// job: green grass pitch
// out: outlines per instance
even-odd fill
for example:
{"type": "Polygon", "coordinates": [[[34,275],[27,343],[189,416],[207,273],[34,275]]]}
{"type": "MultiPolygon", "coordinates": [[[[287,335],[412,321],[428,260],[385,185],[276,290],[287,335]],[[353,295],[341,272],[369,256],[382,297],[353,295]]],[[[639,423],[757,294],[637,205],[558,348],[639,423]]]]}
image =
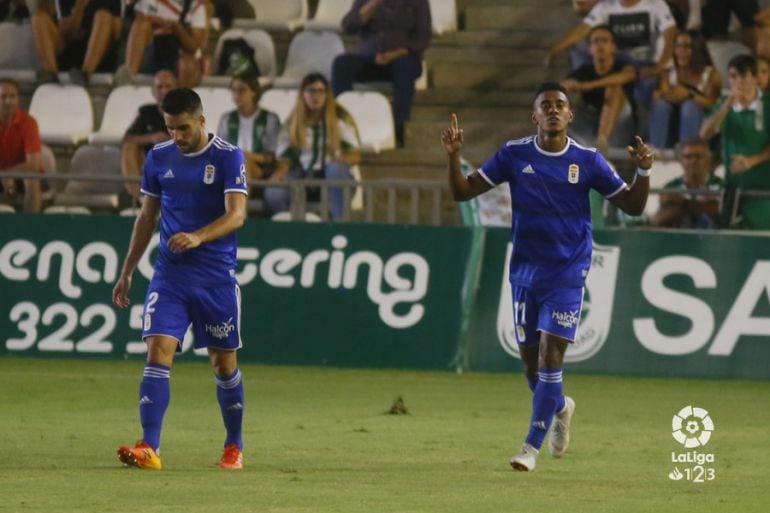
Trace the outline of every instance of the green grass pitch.
{"type": "Polygon", "coordinates": [[[577,402],[569,453],[560,460],[551,458],[544,446],[535,473],[514,473],[507,462],[523,440],[529,419],[531,396],[521,375],[349,370],[243,365],[246,389],[245,470],[227,472],[216,467],[224,435],[210,369],[202,363],[180,363],[172,369],[172,397],[164,428],[161,473],[122,468],[115,456],[116,446],[139,438],[137,394],[143,362],[44,360],[2,357],[0,369],[0,511],[9,513],[56,512],[229,512],[313,513],[412,512],[590,512],[765,513],[770,510],[770,383],[758,381],[683,380],[570,375],[567,365],[564,388],[577,402]],[[716,425],[711,441],[700,451],[714,453],[715,480],[704,483],[668,480],[672,451],[683,451],[671,435],[671,417],[688,403],[708,409],[716,425]],[[403,396],[409,415],[383,414],[398,395],[403,396]]]}

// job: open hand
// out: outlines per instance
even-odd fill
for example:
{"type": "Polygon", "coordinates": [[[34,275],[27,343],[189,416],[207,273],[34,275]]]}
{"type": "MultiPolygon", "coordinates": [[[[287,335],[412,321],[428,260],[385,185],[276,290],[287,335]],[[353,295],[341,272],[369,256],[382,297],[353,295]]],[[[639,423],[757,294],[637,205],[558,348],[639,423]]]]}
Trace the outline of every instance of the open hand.
{"type": "Polygon", "coordinates": [[[168,246],[171,251],[175,253],[180,253],[184,251],[198,247],[201,243],[201,239],[193,233],[178,232],[168,240],[168,246]]]}

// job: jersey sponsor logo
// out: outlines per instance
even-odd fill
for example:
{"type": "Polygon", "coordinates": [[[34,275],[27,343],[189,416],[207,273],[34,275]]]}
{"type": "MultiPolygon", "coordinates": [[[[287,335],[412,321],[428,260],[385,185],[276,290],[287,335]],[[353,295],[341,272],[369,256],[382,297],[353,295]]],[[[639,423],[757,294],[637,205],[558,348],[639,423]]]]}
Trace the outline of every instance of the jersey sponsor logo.
{"type": "Polygon", "coordinates": [[[565,328],[571,328],[576,325],[579,319],[579,310],[559,312],[560,311],[552,310],[552,319],[556,320],[557,324],[565,328]]]}
{"type": "Polygon", "coordinates": [[[215,171],[216,173],[215,167],[211,164],[205,165],[203,182],[210,185],[214,183],[215,175],[215,171]]]}
{"type": "MultiPolygon", "coordinates": [[[[594,243],[591,268],[585,283],[583,306],[580,316],[581,320],[579,325],[575,342],[568,346],[564,361],[575,362],[589,359],[599,351],[607,340],[611,325],[612,313],[620,255],[620,248],[616,246],[605,246],[594,243]],[[594,303],[592,298],[598,298],[594,303]]],[[[510,283],[508,277],[512,245],[509,241],[502,276],[502,282],[497,321],[498,340],[505,351],[516,358],[520,358],[519,349],[516,338],[517,328],[512,314],[513,308],[510,283]]]]}
{"type": "Polygon", "coordinates": [[[163,176],[163,178],[172,179],[170,178],[175,178],[175,176],[172,170],[170,169],[169,168],[163,176]]]}
{"type": "Polygon", "coordinates": [[[233,323],[233,318],[231,316],[227,321],[220,323],[222,324],[214,325],[206,324],[204,328],[205,333],[209,334],[215,338],[220,339],[226,339],[231,332],[235,330],[235,327],[233,323]]]}
{"type": "Polygon", "coordinates": [[[531,165],[528,164],[528,165],[523,168],[522,173],[525,174],[535,174],[535,172],[531,165]]]}
{"type": "Polygon", "coordinates": [[[573,184],[577,184],[579,181],[579,166],[576,164],[570,164],[568,171],[568,179],[569,183],[573,184]]]}

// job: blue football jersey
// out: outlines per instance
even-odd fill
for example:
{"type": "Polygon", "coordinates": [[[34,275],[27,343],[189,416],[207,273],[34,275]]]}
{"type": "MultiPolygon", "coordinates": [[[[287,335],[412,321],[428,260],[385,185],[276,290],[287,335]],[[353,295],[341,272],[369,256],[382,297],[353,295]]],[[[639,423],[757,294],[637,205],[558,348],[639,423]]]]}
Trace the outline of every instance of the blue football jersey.
{"type": "Polygon", "coordinates": [[[608,199],[627,187],[599,152],[592,148],[584,148],[569,138],[565,149],[556,153],[545,151],[537,145],[535,135],[510,141],[493,156],[477,171],[492,187],[508,181],[512,203],[512,253],[510,263],[510,280],[512,284],[527,287],[583,287],[590,266],[592,246],[589,191],[592,187],[608,199]]]}
{"type": "Polygon", "coordinates": [[[235,232],[181,253],[173,253],[168,247],[169,238],[179,232],[192,232],[211,223],[225,213],[225,195],[229,193],[247,194],[246,175],[242,151],[214,135],[200,152],[183,154],[171,140],[153,147],[146,157],[141,187],[141,193],[161,199],[160,240],[155,265],[155,276],[161,280],[201,285],[214,285],[234,282],[237,263],[237,237],[235,232]]]}

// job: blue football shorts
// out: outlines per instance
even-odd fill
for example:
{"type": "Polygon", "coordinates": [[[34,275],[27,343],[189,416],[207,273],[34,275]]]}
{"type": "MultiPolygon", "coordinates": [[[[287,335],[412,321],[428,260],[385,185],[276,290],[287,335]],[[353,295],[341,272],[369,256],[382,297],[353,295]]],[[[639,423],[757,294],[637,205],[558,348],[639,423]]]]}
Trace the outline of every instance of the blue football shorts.
{"type": "Polygon", "coordinates": [[[538,332],[544,332],[558,336],[574,342],[576,338],[582,307],[584,289],[580,287],[574,288],[529,288],[512,285],[512,294],[514,329],[517,342],[520,346],[533,346],[539,343],[539,338],[538,332]]]}
{"type": "Polygon", "coordinates": [[[213,347],[228,350],[236,350],[242,347],[240,332],[241,297],[238,285],[234,283],[225,285],[209,286],[183,285],[153,279],[148,288],[143,311],[143,339],[155,335],[163,335],[175,338],[178,342],[177,352],[181,351],[183,339],[188,328],[192,322],[195,348],[213,347]]]}

